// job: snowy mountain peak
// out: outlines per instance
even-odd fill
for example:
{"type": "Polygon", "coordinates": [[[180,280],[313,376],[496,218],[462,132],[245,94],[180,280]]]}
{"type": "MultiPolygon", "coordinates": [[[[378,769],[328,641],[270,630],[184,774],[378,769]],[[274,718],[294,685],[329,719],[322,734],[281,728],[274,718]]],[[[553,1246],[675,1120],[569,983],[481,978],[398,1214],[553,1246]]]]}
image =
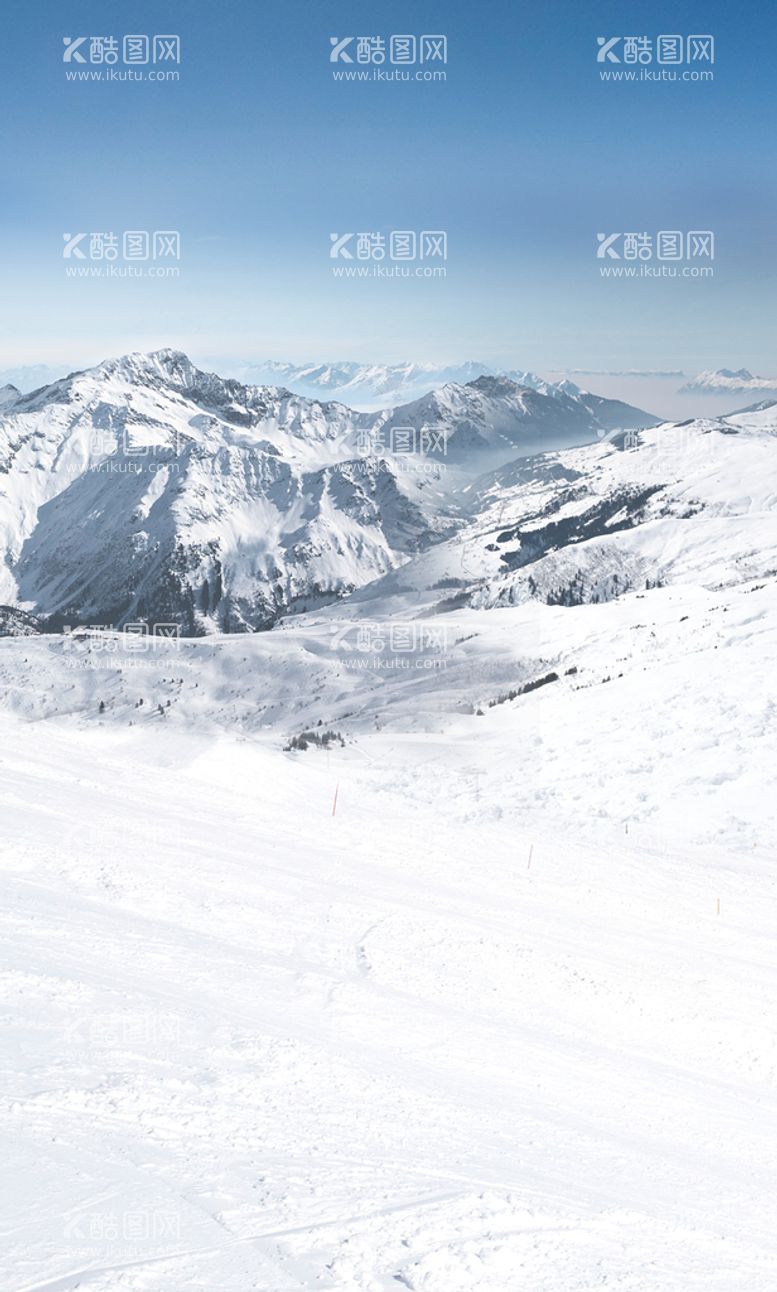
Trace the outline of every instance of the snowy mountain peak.
{"type": "Polygon", "coordinates": [[[483,375],[466,384],[471,388],[480,392],[489,397],[510,396],[523,389],[534,389],[534,387],[526,385],[514,379],[510,376],[502,374],[483,375]]]}
{"type": "Polygon", "coordinates": [[[274,387],[250,387],[200,370],[179,350],[165,350],[110,359],[11,403],[0,418],[0,604],[33,612],[49,623],[117,625],[136,620],[178,624],[186,634],[263,629],[285,612],[331,601],[393,568],[452,526],[450,516],[427,476],[400,471],[385,452],[369,456],[359,437],[376,420],[337,404],[311,401],[274,387]]]}
{"type": "MultiPolygon", "coordinates": [[[[571,390],[551,389],[543,382],[544,390],[515,380],[513,375],[488,374],[465,384],[450,383],[390,412],[383,423],[387,430],[413,427],[436,443],[444,442],[446,455],[451,462],[472,462],[478,458],[489,458],[492,467],[497,457],[504,462],[521,454],[544,451],[593,441],[613,432],[655,425],[659,420],[644,411],[619,402],[591,395],[573,386],[571,390]]],[[[487,463],[481,460],[481,469],[486,470],[487,463]]]]}
{"type": "Polygon", "coordinates": [[[700,393],[727,395],[754,392],[777,391],[777,378],[756,376],[746,368],[734,370],[723,368],[716,370],[703,371],[681,388],[681,393],[695,394],[700,393]]]}
{"type": "Polygon", "coordinates": [[[487,365],[472,361],[450,364],[424,363],[405,361],[392,364],[362,363],[347,361],[296,364],[274,360],[267,360],[257,363],[229,365],[229,374],[243,382],[254,384],[282,384],[299,395],[309,398],[338,400],[358,409],[373,411],[420,397],[435,388],[450,382],[463,384],[491,370],[487,365]]]}
{"type": "Polygon", "coordinates": [[[116,377],[125,382],[141,384],[162,385],[181,391],[205,391],[227,393],[237,392],[240,383],[222,378],[213,373],[206,372],[197,367],[185,353],[171,348],[164,348],[159,350],[146,353],[134,352],[104,361],[85,375],[101,377],[116,377]]]}
{"type": "Polygon", "coordinates": [[[7,384],[0,387],[0,409],[7,409],[19,399],[21,393],[13,384],[7,384]]]}

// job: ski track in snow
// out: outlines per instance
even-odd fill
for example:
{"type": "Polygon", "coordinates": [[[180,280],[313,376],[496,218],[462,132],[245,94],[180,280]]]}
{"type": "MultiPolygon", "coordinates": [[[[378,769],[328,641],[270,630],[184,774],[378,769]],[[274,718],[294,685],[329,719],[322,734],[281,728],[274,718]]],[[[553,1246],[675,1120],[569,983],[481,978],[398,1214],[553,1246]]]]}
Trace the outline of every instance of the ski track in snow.
{"type": "Polygon", "coordinates": [[[772,1022],[777,964],[773,852],[654,848],[604,830],[599,843],[545,826],[543,815],[499,822],[489,815],[489,788],[474,776],[462,819],[463,776],[446,777],[441,737],[365,739],[372,764],[344,751],[284,758],[266,741],[201,736],[182,729],[132,730],[29,723],[0,715],[3,824],[2,1130],[5,1184],[2,1286],[12,1292],[133,1292],[339,1290],[343,1292],[583,1292],[774,1291],[777,1275],[773,1193],[777,1056],[772,1022]],[[412,768],[433,757],[437,795],[409,793],[412,768]],[[340,781],[337,816],[331,812],[334,780],[340,781]]]}

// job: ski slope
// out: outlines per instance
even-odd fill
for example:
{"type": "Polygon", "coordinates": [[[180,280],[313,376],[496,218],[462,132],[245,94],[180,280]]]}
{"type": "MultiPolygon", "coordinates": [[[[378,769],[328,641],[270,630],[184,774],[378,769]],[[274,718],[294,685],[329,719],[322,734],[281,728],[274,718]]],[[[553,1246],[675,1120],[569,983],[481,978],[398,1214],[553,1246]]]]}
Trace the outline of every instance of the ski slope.
{"type": "Polygon", "coordinates": [[[344,749],[282,755],[273,734],[205,734],[182,724],[34,722],[0,711],[3,903],[2,1044],[3,1237],[1,1286],[9,1292],[290,1292],[294,1289],[346,1292],[689,1292],[772,1292],[777,1284],[775,1207],[775,853],[766,847],[694,850],[682,840],[656,850],[610,828],[597,840],[554,825],[542,807],[499,819],[476,771],[460,767],[446,734],[371,735],[344,749]]]}
{"type": "MultiPolygon", "coordinates": [[[[427,476],[410,474],[391,496],[367,473],[347,474],[360,414],[266,390],[242,391],[166,353],[119,361],[9,405],[7,520],[20,575],[57,583],[68,551],[75,580],[61,585],[69,624],[82,579],[104,580],[85,625],[59,634],[8,581],[0,604],[1,1144],[3,1203],[0,1288],[15,1292],[772,1292],[777,1288],[775,938],[777,554],[774,404],[514,463],[462,488],[455,517],[427,476]],[[168,528],[119,505],[126,486],[90,469],[76,490],[68,471],[106,417],[110,428],[190,441],[191,490],[171,491],[169,517],[203,557],[216,529],[239,539],[230,593],[251,603],[258,568],[242,539],[282,548],[271,508],[291,526],[299,585],[270,632],[217,634],[220,580],[194,578],[207,636],[124,633],[93,607],[116,603],[119,544],[90,548],[84,524],[104,541],[108,522],[162,537],[168,528]],[[201,476],[203,453],[220,461],[261,424],[267,474],[219,469],[215,495],[201,476]],[[334,745],[291,753],[291,740],[334,729],[334,745]],[[293,475],[302,517],[275,488],[293,475]]],[[[163,586],[176,563],[152,545],[163,586]]],[[[138,584],[131,539],[127,586],[138,584]]]]}

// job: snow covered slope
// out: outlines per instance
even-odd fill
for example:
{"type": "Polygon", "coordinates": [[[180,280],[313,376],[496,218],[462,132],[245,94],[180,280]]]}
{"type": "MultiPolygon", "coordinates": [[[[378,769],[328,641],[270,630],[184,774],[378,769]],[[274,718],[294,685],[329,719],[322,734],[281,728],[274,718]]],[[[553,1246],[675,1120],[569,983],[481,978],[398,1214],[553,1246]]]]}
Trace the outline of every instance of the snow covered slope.
{"type": "Polygon", "coordinates": [[[647,585],[679,584],[710,587],[774,575],[777,563],[777,403],[767,401],[727,418],[667,424],[553,454],[527,457],[496,469],[461,490],[460,501],[467,501],[471,519],[453,538],[414,558],[407,566],[362,590],[359,599],[384,597],[400,587],[424,594],[444,586],[484,607],[514,604],[533,598],[562,605],[604,600],[647,585]]]}
{"type": "MultiPolygon", "coordinates": [[[[545,481],[542,464],[534,479],[531,466],[516,469],[509,523],[493,536],[501,572],[480,594],[479,604],[512,603],[533,596],[562,604],[607,599],[629,589],[658,584],[699,583],[711,588],[774,575],[777,561],[777,406],[719,421],[699,421],[640,432],[631,448],[608,443],[556,456],[555,464],[567,478],[545,481]]],[[[504,480],[486,494],[500,515],[505,515],[504,480]]]]}
{"type": "Polygon", "coordinates": [[[397,749],[377,738],[366,768],[351,749],[284,758],[256,744],[148,727],[131,731],[26,726],[0,716],[4,1047],[0,1118],[6,1180],[1,1286],[9,1292],[388,1292],[399,1287],[415,1292],[585,1292],[608,1287],[640,1292],[773,1292],[777,1277],[772,1191],[777,1061],[772,1028],[777,969],[773,854],[646,847],[625,834],[588,845],[536,812],[505,824],[492,813],[476,759],[457,768],[439,740],[397,749]]]}
{"type": "MultiPolygon", "coordinates": [[[[377,601],[355,601],[290,618],[269,633],[151,644],[118,635],[85,634],[0,639],[0,707],[32,721],[67,716],[81,724],[241,733],[268,739],[277,751],[305,731],[335,730],[380,768],[386,755],[373,742],[440,738],[451,766],[480,770],[482,810],[513,828],[537,810],[577,835],[600,827],[616,838],[628,824],[632,836],[749,846],[777,841],[777,804],[771,791],[777,746],[771,673],[777,648],[777,582],[772,576],[723,589],[687,585],[635,591],[605,603],[562,606],[533,601],[500,609],[459,608],[447,587],[425,594],[400,590],[377,601]]],[[[408,772],[404,790],[434,805],[437,773],[419,781],[408,772]]]]}

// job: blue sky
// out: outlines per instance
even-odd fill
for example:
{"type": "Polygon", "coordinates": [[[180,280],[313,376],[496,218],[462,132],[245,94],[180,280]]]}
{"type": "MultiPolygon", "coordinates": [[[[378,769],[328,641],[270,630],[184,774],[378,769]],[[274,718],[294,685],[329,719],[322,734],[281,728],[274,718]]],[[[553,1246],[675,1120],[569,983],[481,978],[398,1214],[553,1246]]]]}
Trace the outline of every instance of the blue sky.
{"type": "Polygon", "coordinates": [[[539,369],[697,368],[745,365],[771,374],[777,367],[774,318],[777,196],[773,55],[777,18],[764,8],[705,4],[519,4],[320,3],[316,0],[233,0],[222,9],[200,0],[176,4],[52,3],[6,7],[2,80],[0,366],[64,359],[80,364],[126,350],[174,344],[195,356],[449,360],[469,358],[539,369]],[[713,229],[717,238],[712,280],[603,280],[595,256],[596,232],[713,229]],[[62,232],[179,229],[183,249],[178,280],[75,280],[64,275],[62,232]],[[336,280],[328,254],[330,231],[447,230],[446,279],[336,280]],[[596,61],[597,35],[713,34],[716,46],[713,83],[602,83],[596,61]],[[330,36],[445,33],[449,49],[446,83],[334,83],[329,58],[330,36]],[[179,83],[67,83],[62,36],[180,33],[179,83]]]}

